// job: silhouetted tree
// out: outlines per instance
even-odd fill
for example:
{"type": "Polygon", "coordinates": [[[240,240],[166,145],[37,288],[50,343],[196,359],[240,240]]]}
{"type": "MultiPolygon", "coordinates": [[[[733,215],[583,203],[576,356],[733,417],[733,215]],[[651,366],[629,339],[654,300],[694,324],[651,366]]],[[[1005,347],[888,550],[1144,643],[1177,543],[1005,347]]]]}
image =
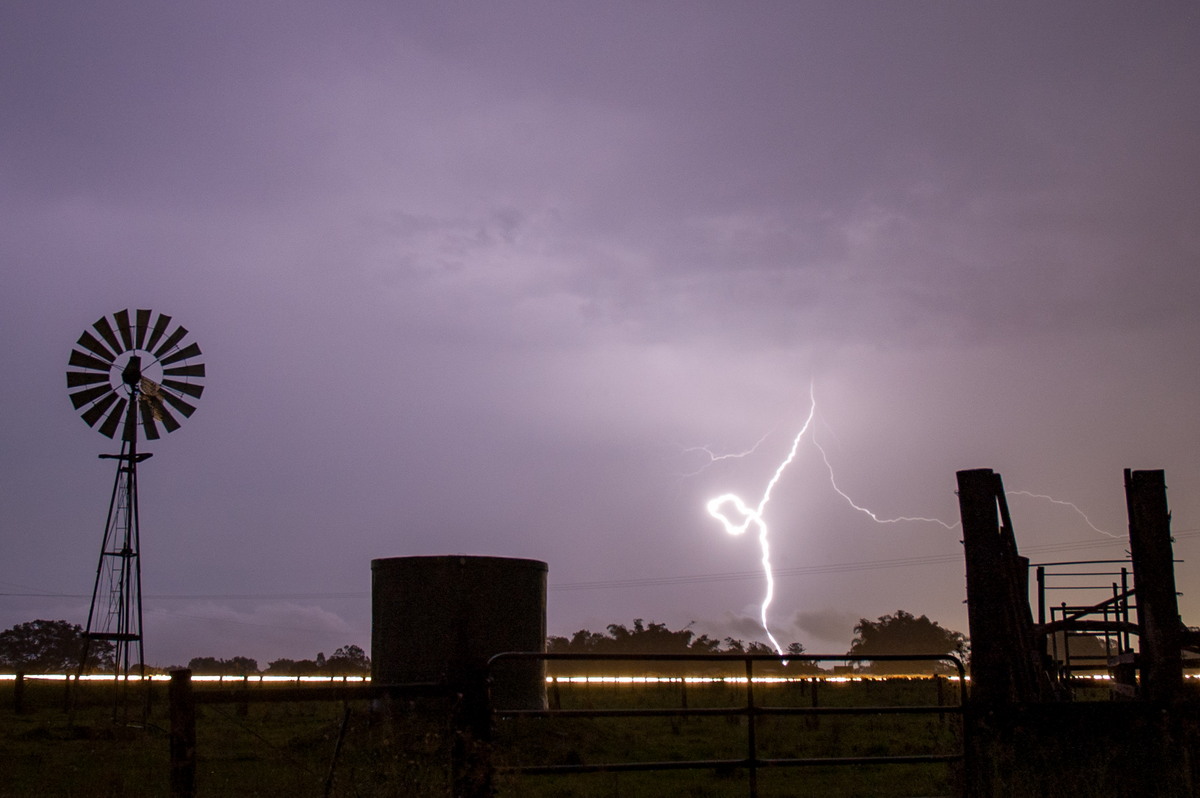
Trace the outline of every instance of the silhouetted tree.
{"type": "Polygon", "coordinates": [[[223,660],[222,663],[226,668],[225,673],[236,675],[250,675],[259,673],[259,668],[256,660],[251,658],[236,656],[227,660],[223,660]]]}
{"type": "Polygon", "coordinates": [[[200,657],[192,658],[188,664],[188,668],[196,675],[249,675],[259,673],[257,661],[251,658],[236,656],[229,659],[220,659],[212,657],[200,657]]]}
{"type": "Polygon", "coordinates": [[[1104,638],[1089,634],[1069,634],[1064,641],[1064,633],[1060,631],[1047,638],[1047,653],[1055,655],[1058,662],[1063,661],[1065,654],[1069,652],[1073,668],[1096,668],[1103,669],[1107,667],[1107,658],[1117,652],[1109,650],[1104,638]]]}
{"type": "MultiPolygon", "coordinates": [[[[852,655],[865,655],[955,654],[965,658],[966,640],[962,633],[946,629],[924,615],[916,617],[902,609],[893,614],[880,616],[875,622],[862,618],[853,629],[856,636],[848,653],[852,655]]],[[[914,661],[881,662],[876,660],[868,667],[874,673],[923,673],[953,670],[951,665],[914,661]]]]}
{"type": "Polygon", "coordinates": [[[640,618],[635,619],[632,630],[622,624],[610,624],[607,628],[608,634],[595,633],[588,630],[580,630],[569,638],[553,636],[547,640],[548,652],[580,653],[712,653],[719,650],[719,642],[705,635],[697,635],[689,629],[671,630],[664,624],[653,622],[647,624],[640,618]]]}
{"type": "MultiPolygon", "coordinates": [[[[82,627],[60,620],[39,620],[13,626],[0,634],[0,669],[11,672],[20,670],[30,673],[66,673],[76,671],[83,648],[84,633],[82,627]]],[[[93,640],[89,648],[87,670],[112,670],[115,646],[109,641],[93,640]]]]}
{"type": "MultiPolygon", "coordinates": [[[[751,641],[748,643],[740,639],[728,637],[724,640],[724,651],[730,653],[765,654],[775,654],[775,649],[764,643],[757,641],[751,641]]],[[[803,651],[803,646],[798,643],[793,643],[788,647],[797,646],[803,651]]]]}
{"type": "MultiPolygon", "coordinates": [[[[607,635],[580,629],[570,637],[552,636],[547,640],[547,651],[551,653],[583,653],[706,654],[729,653],[773,654],[775,650],[763,643],[755,641],[749,643],[730,637],[722,641],[705,635],[697,635],[687,627],[673,631],[664,624],[635,619],[631,629],[622,624],[609,624],[607,635]]],[[[785,672],[814,672],[819,670],[811,660],[791,659],[785,672]]],[[[787,649],[788,657],[794,657],[803,653],[804,647],[799,643],[791,643],[787,649]]],[[[764,672],[780,670],[782,666],[765,664],[755,667],[764,672]]]]}
{"type": "Polygon", "coordinates": [[[370,673],[371,663],[363,649],[356,645],[349,645],[337,649],[325,662],[325,668],[331,675],[366,675],[370,673]]]}
{"type": "Polygon", "coordinates": [[[290,659],[282,658],[269,663],[266,673],[271,675],[294,676],[307,676],[319,674],[320,670],[314,660],[306,659],[297,661],[290,659]]]}
{"type": "Polygon", "coordinates": [[[220,675],[224,673],[224,669],[222,660],[212,657],[195,657],[188,661],[188,669],[197,675],[220,675]]]}

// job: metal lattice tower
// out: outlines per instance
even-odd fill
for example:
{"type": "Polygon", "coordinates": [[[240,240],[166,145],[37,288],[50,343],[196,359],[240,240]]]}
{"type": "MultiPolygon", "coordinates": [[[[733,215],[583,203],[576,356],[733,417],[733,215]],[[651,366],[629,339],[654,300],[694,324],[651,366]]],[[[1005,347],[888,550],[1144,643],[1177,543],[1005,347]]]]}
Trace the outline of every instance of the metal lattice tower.
{"type": "Polygon", "coordinates": [[[120,454],[100,454],[100,458],[118,461],[95,579],[78,677],[88,668],[97,640],[113,643],[115,673],[126,682],[135,663],[141,677],[144,673],[139,510],[138,505],[138,465],[153,455],[138,451],[139,436],[152,441],[161,438],[159,425],[168,433],[180,428],[180,417],[190,417],[203,390],[204,363],[195,362],[202,352],[196,343],[185,344],[187,329],[173,324],[170,316],[142,309],[121,311],[98,320],[81,335],[70,355],[67,382],[72,404],[86,422],[111,440],[120,430],[122,445],[120,454]]]}

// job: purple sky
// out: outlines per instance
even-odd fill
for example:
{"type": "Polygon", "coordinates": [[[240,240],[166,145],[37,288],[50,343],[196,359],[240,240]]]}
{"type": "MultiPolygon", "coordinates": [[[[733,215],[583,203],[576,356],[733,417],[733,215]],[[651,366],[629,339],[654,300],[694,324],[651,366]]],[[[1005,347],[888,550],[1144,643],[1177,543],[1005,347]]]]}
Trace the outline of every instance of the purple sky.
{"type": "MultiPolygon", "coordinates": [[[[882,516],[957,518],[954,471],[983,466],[1002,472],[1008,487],[1074,501],[1100,529],[1124,535],[1123,467],[1166,469],[1185,621],[1200,621],[1200,323],[1200,13],[1194,3],[1088,3],[308,3],[7,3],[0,7],[0,418],[1,628],[39,617],[84,622],[112,478],[111,443],[84,425],[68,402],[63,374],[73,341],[99,316],[141,306],[174,315],[206,352],[207,390],[193,419],[153,446],[140,475],[147,660],[165,666],[196,656],[302,657],[369,640],[371,558],[452,553],[530,557],[549,562],[549,630],[557,635],[641,617],[723,636],[765,639],[755,620],[763,588],[754,538],[729,538],[705,512],[707,498],[731,490],[756,503],[817,397],[814,431],[849,496],[882,516]]],[[[844,652],[855,620],[904,609],[966,632],[960,533],[929,522],[876,525],[834,493],[817,449],[806,439],[767,507],[779,584],[770,619],[777,638],[820,652],[844,652]]],[[[1060,504],[1013,496],[1018,543],[1035,560],[1119,557],[1124,548],[1060,504]]]]}

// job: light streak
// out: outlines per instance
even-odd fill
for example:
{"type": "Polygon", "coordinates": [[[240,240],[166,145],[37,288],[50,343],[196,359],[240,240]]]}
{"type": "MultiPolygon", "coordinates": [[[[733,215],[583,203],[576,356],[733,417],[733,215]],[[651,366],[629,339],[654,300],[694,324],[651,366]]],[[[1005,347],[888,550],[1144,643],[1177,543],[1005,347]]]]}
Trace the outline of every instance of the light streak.
{"type": "Polygon", "coordinates": [[[774,593],[774,580],[770,558],[769,531],[763,515],[772,493],[786,468],[794,461],[801,441],[811,425],[816,410],[815,395],[810,388],[810,411],[802,427],[793,440],[790,450],[769,481],[756,508],[752,508],[736,494],[726,493],[710,500],[706,506],[708,513],[720,522],[727,533],[736,536],[744,534],[752,523],[757,528],[761,554],[761,561],[766,583],[765,595],[760,610],[760,618],[764,631],[778,654],[783,655],[782,648],[769,629],[767,615],[774,593]],[[728,505],[732,505],[742,519],[740,523],[736,523],[727,516],[724,509],[728,505]]]}
{"type": "Polygon", "coordinates": [[[951,530],[958,526],[961,521],[952,524],[936,518],[920,517],[908,517],[902,516],[891,518],[882,518],[868,508],[858,505],[844,492],[839,488],[835,480],[834,471],[830,463],[826,451],[813,437],[813,444],[819,451],[829,473],[830,483],[835,491],[854,509],[865,514],[878,524],[892,524],[904,522],[923,522],[939,524],[947,530],[951,530]]]}
{"type": "Polygon", "coordinates": [[[1007,495],[1017,495],[1046,500],[1059,505],[1068,507],[1073,510],[1082,517],[1087,525],[1096,532],[1114,539],[1121,539],[1119,536],[1097,527],[1077,505],[1069,501],[1057,499],[1048,495],[1042,494],[1037,494],[1027,491],[1006,491],[1007,495]]]}
{"type": "Polygon", "coordinates": [[[715,454],[709,446],[695,446],[684,448],[682,453],[702,452],[708,456],[709,460],[694,471],[683,474],[682,478],[697,476],[714,463],[729,459],[741,459],[754,453],[770,434],[768,431],[750,449],[740,452],[721,454],[715,454]]]}

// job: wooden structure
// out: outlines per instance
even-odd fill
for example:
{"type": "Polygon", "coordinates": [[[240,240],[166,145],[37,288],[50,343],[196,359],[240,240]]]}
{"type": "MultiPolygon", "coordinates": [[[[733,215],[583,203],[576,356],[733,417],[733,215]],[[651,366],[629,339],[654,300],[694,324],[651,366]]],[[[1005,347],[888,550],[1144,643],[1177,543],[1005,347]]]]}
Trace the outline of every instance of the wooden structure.
{"type": "Polygon", "coordinates": [[[1060,617],[1045,619],[1043,568],[1038,568],[1039,614],[1035,624],[1029,601],[1029,561],[1019,555],[1001,477],[987,468],[957,472],[965,561],[972,659],[972,689],[963,729],[968,738],[963,794],[971,798],[1138,795],[1171,797],[1200,795],[1200,744],[1200,708],[1184,688],[1181,650],[1200,644],[1200,634],[1186,628],[1179,617],[1164,472],[1125,470],[1133,586],[1128,585],[1124,571],[1110,598],[1090,606],[1064,607],[1060,617]],[[1047,654],[1047,640],[1056,635],[1093,634],[1099,631],[1126,642],[1136,635],[1137,649],[1111,652],[1108,665],[1118,680],[1112,695],[1132,700],[1072,703],[1070,671],[1047,654]],[[1136,625],[1129,620],[1130,608],[1136,609],[1136,625]]]}

